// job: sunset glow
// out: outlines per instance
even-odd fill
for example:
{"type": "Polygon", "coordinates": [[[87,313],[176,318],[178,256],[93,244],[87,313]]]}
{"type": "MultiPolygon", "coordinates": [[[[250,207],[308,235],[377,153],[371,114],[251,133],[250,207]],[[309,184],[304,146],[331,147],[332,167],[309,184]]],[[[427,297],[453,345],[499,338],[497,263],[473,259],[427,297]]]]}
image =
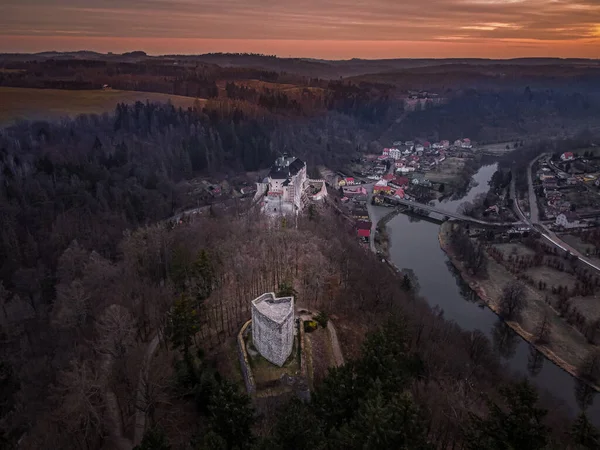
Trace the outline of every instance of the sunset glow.
{"type": "Polygon", "coordinates": [[[0,17],[0,52],[33,52],[49,50],[88,50],[121,52],[141,49],[151,54],[225,52],[256,52],[289,56],[326,58],[447,57],[493,57],[502,58],[526,56],[600,57],[600,3],[596,0],[426,0],[419,2],[400,2],[396,0],[372,0],[368,2],[344,0],[301,0],[294,2],[276,2],[272,0],[128,0],[103,0],[94,2],[87,0],[4,0],[0,17]]]}

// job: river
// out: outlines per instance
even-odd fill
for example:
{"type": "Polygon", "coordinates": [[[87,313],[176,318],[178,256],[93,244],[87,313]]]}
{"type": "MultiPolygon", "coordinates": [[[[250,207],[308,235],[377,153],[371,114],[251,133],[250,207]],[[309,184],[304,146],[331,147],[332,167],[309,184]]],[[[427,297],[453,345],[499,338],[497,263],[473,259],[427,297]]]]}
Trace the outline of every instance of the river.
{"type": "MultiPolygon", "coordinates": [[[[420,285],[420,295],[424,297],[432,307],[438,305],[444,312],[444,317],[455,322],[466,330],[479,329],[490,338],[508,370],[521,375],[527,375],[539,389],[548,391],[562,403],[557,406],[573,415],[577,413],[584,401],[588,404],[587,411],[590,418],[595,424],[600,424],[600,402],[594,401],[589,389],[569,374],[547,359],[532,346],[507,326],[489,309],[483,305],[479,299],[460,277],[440,247],[438,239],[439,226],[430,222],[401,214],[388,222],[387,229],[391,241],[390,260],[399,268],[409,268],[414,271],[420,285]]],[[[438,202],[439,207],[449,211],[456,211],[459,205],[466,201],[472,201],[474,197],[489,190],[488,183],[496,169],[497,164],[482,166],[473,177],[475,182],[461,199],[438,202]]],[[[390,209],[381,207],[370,207],[376,221],[388,213],[390,209]]]]}

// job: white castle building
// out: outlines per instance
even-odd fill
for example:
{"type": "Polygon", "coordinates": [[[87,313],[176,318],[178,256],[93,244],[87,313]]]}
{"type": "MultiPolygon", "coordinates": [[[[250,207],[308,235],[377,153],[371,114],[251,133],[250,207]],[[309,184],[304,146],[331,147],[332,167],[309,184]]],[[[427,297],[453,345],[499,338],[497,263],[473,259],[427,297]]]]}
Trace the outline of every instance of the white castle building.
{"type": "Polygon", "coordinates": [[[308,186],[308,180],[306,172],[306,164],[301,160],[295,157],[284,156],[277,158],[268,175],[262,182],[257,183],[257,196],[264,195],[262,206],[263,211],[269,215],[277,215],[298,214],[303,208],[307,199],[305,192],[308,186]]]}
{"type": "Polygon", "coordinates": [[[282,366],[290,355],[292,351],[294,339],[294,297],[275,297],[274,293],[265,293],[252,301],[252,340],[254,345],[258,351],[265,359],[278,366],[282,366]]]}

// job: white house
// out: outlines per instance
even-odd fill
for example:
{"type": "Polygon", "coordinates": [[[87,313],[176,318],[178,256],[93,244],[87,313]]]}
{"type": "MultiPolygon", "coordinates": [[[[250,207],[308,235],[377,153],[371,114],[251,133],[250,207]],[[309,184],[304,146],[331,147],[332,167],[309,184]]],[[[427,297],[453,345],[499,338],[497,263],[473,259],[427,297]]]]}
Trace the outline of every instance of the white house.
{"type": "Polygon", "coordinates": [[[397,148],[390,148],[389,151],[389,157],[395,160],[399,159],[401,157],[402,151],[397,148]]]}
{"type": "Polygon", "coordinates": [[[574,159],[574,155],[573,152],[566,152],[562,154],[560,158],[561,158],[562,161],[570,161],[574,159]]]}
{"type": "Polygon", "coordinates": [[[422,153],[424,150],[424,146],[421,144],[417,144],[415,147],[415,151],[418,153],[422,153]]]}
{"type": "Polygon", "coordinates": [[[580,226],[579,220],[576,214],[572,212],[565,212],[567,213],[562,213],[557,216],[556,219],[555,225],[560,226],[566,229],[580,226]]]}

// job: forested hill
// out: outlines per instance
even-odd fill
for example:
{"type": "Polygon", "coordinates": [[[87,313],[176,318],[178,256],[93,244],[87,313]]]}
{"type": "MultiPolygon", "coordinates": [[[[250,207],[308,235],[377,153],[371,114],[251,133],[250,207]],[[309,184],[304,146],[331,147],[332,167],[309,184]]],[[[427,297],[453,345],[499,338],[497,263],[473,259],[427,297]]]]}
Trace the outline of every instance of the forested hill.
{"type": "Polygon", "coordinates": [[[138,103],[133,106],[119,105],[113,116],[84,116],[58,123],[25,122],[3,130],[0,136],[0,202],[2,206],[0,250],[0,276],[6,288],[13,289],[20,295],[31,296],[33,302],[52,302],[52,292],[42,294],[34,289],[52,278],[57,256],[75,238],[84,246],[108,256],[113,255],[118,241],[124,229],[155,222],[170,216],[186,202],[185,193],[177,187],[181,181],[200,175],[235,173],[259,170],[270,166],[276,155],[286,151],[308,160],[312,164],[342,165],[373,139],[370,122],[365,122],[355,115],[334,111],[316,117],[291,120],[267,113],[245,112],[247,104],[231,102],[207,105],[204,109],[181,110],[168,105],[138,103]]]}

